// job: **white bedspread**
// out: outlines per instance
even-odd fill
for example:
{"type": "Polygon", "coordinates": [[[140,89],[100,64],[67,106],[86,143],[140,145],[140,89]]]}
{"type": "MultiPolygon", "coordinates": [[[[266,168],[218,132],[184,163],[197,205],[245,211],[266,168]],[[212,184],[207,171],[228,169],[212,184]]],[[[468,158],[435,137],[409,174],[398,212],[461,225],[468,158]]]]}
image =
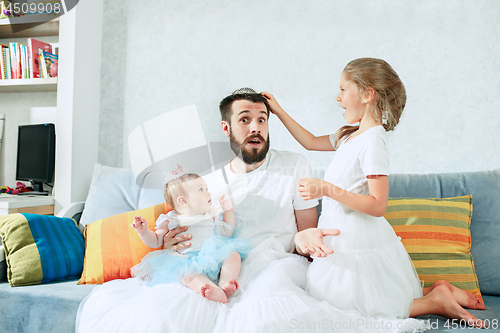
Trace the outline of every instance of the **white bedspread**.
{"type": "Polygon", "coordinates": [[[76,327],[78,333],[97,332],[146,332],[150,333],[159,332],[274,332],[380,332],[419,331],[424,329],[424,322],[412,319],[391,321],[366,318],[356,313],[348,313],[308,296],[304,290],[306,282],[306,272],[309,263],[305,258],[285,252],[284,247],[271,237],[255,248],[243,264],[240,279],[240,289],[224,304],[210,301],[179,283],[158,285],[151,288],[143,286],[139,279],[114,280],[94,289],[90,295],[83,301],[78,311],[76,327]]]}

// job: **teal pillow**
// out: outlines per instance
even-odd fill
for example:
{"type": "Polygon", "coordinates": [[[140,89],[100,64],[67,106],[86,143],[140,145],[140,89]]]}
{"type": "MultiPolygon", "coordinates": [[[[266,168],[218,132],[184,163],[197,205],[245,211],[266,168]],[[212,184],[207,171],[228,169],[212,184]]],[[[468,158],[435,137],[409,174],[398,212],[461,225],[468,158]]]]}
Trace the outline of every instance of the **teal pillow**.
{"type": "Polygon", "coordinates": [[[84,239],[74,219],[43,215],[19,213],[0,216],[0,237],[2,237],[7,265],[7,277],[11,286],[23,286],[79,277],[83,269],[84,249],[84,239]]]}

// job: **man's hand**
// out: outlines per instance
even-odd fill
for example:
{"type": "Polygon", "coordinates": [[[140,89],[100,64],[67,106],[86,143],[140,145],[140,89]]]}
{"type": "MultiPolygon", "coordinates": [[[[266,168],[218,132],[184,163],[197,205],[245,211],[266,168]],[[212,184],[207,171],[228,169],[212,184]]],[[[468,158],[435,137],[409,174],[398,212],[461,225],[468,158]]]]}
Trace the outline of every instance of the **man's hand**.
{"type": "Polygon", "coordinates": [[[312,178],[303,178],[298,181],[298,186],[297,190],[300,196],[305,200],[315,199],[323,196],[323,190],[325,183],[322,179],[312,178]]]}
{"type": "Polygon", "coordinates": [[[296,247],[298,252],[304,254],[309,254],[315,257],[325,257],[329,254],[332,254],[334,251],[327,247],[323,242],[323,237],[328,235],[335,236],[341,232],[337,229],[326,229],[310,228],[300,232],[295,235],[295,239],[296,247]]]}
{"type": "Polygon", "coordinates": [[[140,216],[134,216],[134,220],[133,220],[131,225],[130,226],[140,234],[147,230],[149,230],[148,228],[148,224],[146,220],[140,216]]]}
{"type": "Polygon", "coordinates": [[[185,242],[193,237],[189,234],[177,236],[179,234],[188,230],[188,227],[184,226],[185,227],[178,227],[174,229],[168,231],[163,238],[163,249],[175,251],[180,251],[191,246],[191,242],[185,242]]]}

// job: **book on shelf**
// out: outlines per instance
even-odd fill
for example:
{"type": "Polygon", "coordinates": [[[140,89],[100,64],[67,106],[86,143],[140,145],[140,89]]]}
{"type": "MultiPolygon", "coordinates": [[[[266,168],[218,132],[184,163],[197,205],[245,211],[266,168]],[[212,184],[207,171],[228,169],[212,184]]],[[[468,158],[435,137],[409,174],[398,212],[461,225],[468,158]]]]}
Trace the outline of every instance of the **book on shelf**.
{"type": "Polygon", "coordinates": [[[12,7],[12,3],[10,1],[4,0],[6,1],[0,1],[0,19],[3,19],[11,17],[12,12],[11,11],[12,7]]]}
{"type": "Polygon", "coordinates": [[[30,69],[30,78],[37,78],[42,77],[40,72],[39,55],[39,51],[52,53],[52,45],[32,38],[27,39],[28,44],[28,48],[30,61],[29,63],[30,69]]]}
{"type": "Polygon", "coordinates": [[[4,55],[4,49],[9,47],[5,46],[7,45],[0,44],[0,79],[6,79],[6,69],[4,55]]]}
{"type": "Polygon", "coordinates": [[[27,46],[21,45],[20,44],[22,59],[22,78],[25,79],[30,79],[29,64],[28,50],[27,46]]]}
{"type": "Polygon", "coordinates": [[[46,78],[51,77],[53,77],[53,71],[51,71],[53,65],[58,63],[58,56],[52,53],[46,52],[44,50],[43,55],[43,56],[45,60],[45,68],[46,78]]]}
{"type": "Polygon", "coordinates": [[[18,43],[14,42],[10,43],[9,44],[10,58],[12,75],[12,79],[17,79],[21,78],[20,68],[20,64],[19,51],[18,43]]]}
{"type": "MultiPolygon", "coordinates": [[[[12,42],[7,45],[0,44],[0,79],[19,79],[42,78],[47,78],[52,77],[51,72],[51,67],[58,63],[58,56],[54,54],[52,45],[32,38],[27,38],[27,45],[22,45],[16,42],[12,42]]],[[[57,73],[56,67],[52,72],[57,73]]]]}
{"type": "Polygon", "coordinates": [[[10,57],[10,52],[7,46],[1,50],[3,51],[4,69],[3,68],[4,74],[4,78],[7,79],[12,79],[12,75],[10,57]]]}
{"type": "Polygon", "coordinates": [[[46,63],[43,50],[40,53],[39,51],[39,55],[40,73],[40,77],[42,78],[46,78],[48,75],[47,70],[46,63]]]}

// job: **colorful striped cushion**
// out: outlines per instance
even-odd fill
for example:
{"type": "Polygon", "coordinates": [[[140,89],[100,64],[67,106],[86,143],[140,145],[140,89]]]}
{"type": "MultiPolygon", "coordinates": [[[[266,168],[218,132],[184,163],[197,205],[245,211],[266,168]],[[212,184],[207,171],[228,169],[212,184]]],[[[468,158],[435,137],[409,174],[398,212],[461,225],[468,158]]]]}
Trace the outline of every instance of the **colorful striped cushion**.
{"type": "Polygon", "coordinates": [[[83,267],[84,249],[84,239],[74,219],[43,215],[19,213],[7,215],[0,217],[0,235],[4,243],[7,266],[7,277],[11,286],[23,286],[73,278],[80,276],[83,267]]]}
{"type": "Polygon", "coordinates": [[[449,198],[390,198],[385,216],[397,234],[401,239],[412,260],[420,279],[424,282],[425,287],[429,286],[438,280],[445,280],[459,288],[469,291],[477,296],[481,297],[479,286],[470,249],[471,245],[470,224],[472,213],[472,196],[465,196],[449,198]]]}
{"type": "Polygon", "coordinates": [[[131,277],[130,268],[139,263],[146,254],[152,251],[157,250],[149,247],[143,243],[138,234],[130,225],[136,215],[140,215],[148,221],[148,225],[150,229],[154,230],[156,220],[160,214],[164,214],[170,210],[165,202],[154,206],[134,211],[127,212],[96,221],[86,226],[85,233],[85,259],[83,271],[78,284],[99,284],[116,279],[123,279],[131,277]]]}

